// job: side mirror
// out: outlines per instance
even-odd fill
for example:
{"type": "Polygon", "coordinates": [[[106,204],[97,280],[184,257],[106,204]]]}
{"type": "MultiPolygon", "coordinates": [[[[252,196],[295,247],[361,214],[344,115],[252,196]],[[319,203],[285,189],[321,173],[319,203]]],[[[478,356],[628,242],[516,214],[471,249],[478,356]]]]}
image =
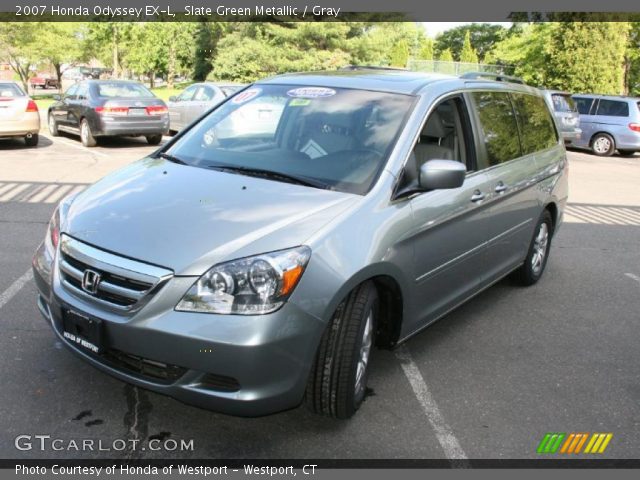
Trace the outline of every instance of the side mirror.
{"type": "Polygon", "coordinates": [[[444,189],[454,189],[462,186],[464,182],[466,174],[466,166],[460,162],[451,160],[429,160],[420,167],[419,176],[419,182],[420,188],[426,191],[444,189]]]}
{"type": "Polygon", "coordinates": [[[170,96],[169,99],[170,102],[176,102],[178,101],[178,97],[176,96],[170,96]]]}
{"type": "Polygon", "coordinates": [[[52,97],[53,100],[56,101],[60,101],[61,99],[61,95],[57,94],[54,94],[52,97]]]}

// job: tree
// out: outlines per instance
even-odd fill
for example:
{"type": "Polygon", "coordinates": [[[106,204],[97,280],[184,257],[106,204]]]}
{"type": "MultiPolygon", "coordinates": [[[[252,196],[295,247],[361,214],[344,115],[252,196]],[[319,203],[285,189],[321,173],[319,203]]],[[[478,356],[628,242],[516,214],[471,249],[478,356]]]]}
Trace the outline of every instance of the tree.
{"type": "Polygon", "coordinates": [[[435,40],[435,49],[436,55],[440,56],[445,49],[451,50],[453,58],[459,60],[465,42],[465,38],[469,33],[470,43],[477,53],[480,61],[484,62],[486,54],[493,49],[494,46],[506,36],[507,29],[499,25],[484,23],[475,23],[468,25],[464,25],[447,30],[439,34],[435,40]]]}
{"type": "Polygon", "coordinates": [[[121,78],[124,59],[131,44],[130,41],[135,24],[127,22],[104,22],[98,21],[89,23],[86,34],[87,40],[85,43],[85,56],[88,58],[97,58],[104,64],[112,67],[112,74],[114,78],[121,78]]]}
{"type": "Polygon", "coordinates": [[[28,91],[28,82],[31,72],[41,59],[39,51],[39,39],[38,34],[41,26],[36,22],[0,22],[0,58],[8,63],[14,71],[19,77],[26,91],[28,91]]]}
{"type": "Polygon", "coordinates": [[[478,56],[471,44],[470,37],[470,33],[468,30],[465,35],[463,46],[460,55],[460,62],[469,63],[478,63],[478,56]]]}
{"type": "Polygon", "coordinates": [[[434,56],[434,44],[433,40],[429,38],[425,38],[422,42],[418,54],[418,60],[433,60],[434,56]]]}
{"type": "Polygon", "coordinates": [[[439,61],[448,62],[453,62],[453,56],[451,50],[447,49],[445,49],[445,50],[441,52],[438,58],[439,61]]]}
{"type": "Polygon", "coordinates": [[[196,38],[193,55],[193,74],[192,76],[195,81],[204,81],[213,69],[212,62],[215,57],[218,42],[223,34],[223,29],[220,23],[203,22],[197,23],[196,38]]]}
{"type": "Polygon", "coordinates": [[[84,58],[82,31],[84,25],[80,23],[64,22],[43,22],[38,24],[37,33],[38,38],[37,53],[41,60],[48,61],[55,70],[58,84],[61,84],[62,76],[65,70],[72,67],[84,58]]]}
{"type": "Polygon", "coordinates": [[[589,92],[605,94],[621,94],[624,89],[624,62],[629,36],[629,22],[601,22],[587,21],[585,22],[562,22],[553,30],[549,47],[549,61],[547,67],[547,87],[576,92],[589,92]]]}
{"type": "Polygon", "coordinates": [[[408,61],[409,55],[409,47],[406,40],[402,39],[394,46],[391,52],[390,58],[390,62],[391,66],[400,67],[406,67],[408,61]]]}

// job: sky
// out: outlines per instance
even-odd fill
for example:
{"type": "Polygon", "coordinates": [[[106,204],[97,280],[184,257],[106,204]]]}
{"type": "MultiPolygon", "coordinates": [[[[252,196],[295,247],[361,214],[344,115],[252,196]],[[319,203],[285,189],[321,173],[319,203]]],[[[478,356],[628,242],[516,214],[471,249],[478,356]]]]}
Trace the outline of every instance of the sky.
{"type": "MultiPolygon", "coordinates": [[[[427,31],[428,36],[433,38],[438,34],[444,31],[458,26],[465,25],[473,23],[474,22],[421,22],[425,27],[427,31]]],[[[502,25],[507,28],[511,26],[511,22],[485,22],[490,23],[502,25]]]]}

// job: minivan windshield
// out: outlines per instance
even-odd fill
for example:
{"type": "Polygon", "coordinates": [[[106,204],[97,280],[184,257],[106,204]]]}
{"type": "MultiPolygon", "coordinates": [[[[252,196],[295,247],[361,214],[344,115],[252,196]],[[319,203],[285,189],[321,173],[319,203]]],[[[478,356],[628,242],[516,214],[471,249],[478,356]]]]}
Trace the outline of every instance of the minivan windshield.
{"type": "Polygon", "coordinates": [[[413,96],[361,90],[288,85],[256,85],[237,94],[224,103],[191,129],[170,148],[164,156],[177,162],[198,167],[219,169],[224,171],[352,193],[364,194],[370,189],[384,165],[415,99],[413,96]]]}
{"type": "Polygon", "coordinates": [[[578,112],[574,101],[569,94],[557,94],[552,94],[552,98],[554,110],[558,112],[578,112]]]}

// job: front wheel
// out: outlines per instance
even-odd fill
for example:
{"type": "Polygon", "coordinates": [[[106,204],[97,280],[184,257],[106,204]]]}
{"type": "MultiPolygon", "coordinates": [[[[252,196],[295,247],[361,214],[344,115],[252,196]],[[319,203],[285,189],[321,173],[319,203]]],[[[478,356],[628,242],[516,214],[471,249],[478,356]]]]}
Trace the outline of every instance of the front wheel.
{"type": "Polygon", "coordinates": [[[48,126],[50,134],[55,137],[55,136],[59,136],[58,124],[53,114],[49,112],[48,119],[48,126]]]}
{"type": "Polygon", "coordinates": [[[595,135],[592,141],[591,148],[594,153],[599,156],[611,156],[616,149],[614,139],[608,134],[604,133],[600,133],[595,135]]]}
{"type": "Polygon", "coordinates": [[[553,220],[549,211],[545,210],[537,224],[529,248],[526,259],[519,269],[514,272],[516,280],[521,284],[525,286],[529,286],[535,284],[541,277],[545,269],[549,254],[553,229],[553,220]]]}
{"type": "Polygon", "coordinates": [[[365,282],[352,291],[349,295],[338,307],[321,340],[308,382],[305,397],[305,401],[309,409],[315,413],[342,419],[350,418],[358,409],[365,398],[370,356],[375,339],[378,313],[378,294],[372,282],[365,282]]]}
{"type": "Polygon", "coordinates": [[[162,140],[162,136],[163,135],[159,134],[157,135],[147,135],[146,138],[148,144],[153,145],[159,145],[162,140]]]}

